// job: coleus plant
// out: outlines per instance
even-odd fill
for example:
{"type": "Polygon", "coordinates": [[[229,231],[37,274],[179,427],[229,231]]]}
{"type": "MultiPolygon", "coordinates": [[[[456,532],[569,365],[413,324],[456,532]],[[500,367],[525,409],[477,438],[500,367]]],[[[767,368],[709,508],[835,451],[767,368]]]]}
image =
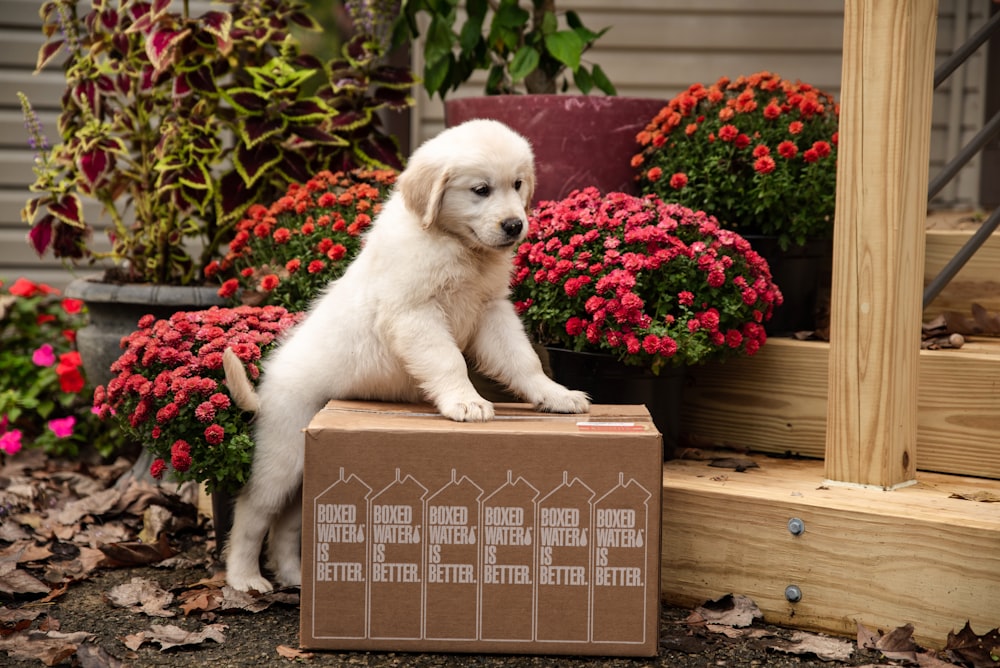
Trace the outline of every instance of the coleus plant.
{"type": "Polygon", "coordinates": [[[358,34],[342,47],[343,57],[328,64],[302,53],[290,27],[317,28],[315,23],[295,0],[221,0],[223,6],[192,17],[185,1],[181,11],[170,11],[171,0],[48,0],[40,9],[46,41],[39,51],[38,70],[61,62],[67,82],[58,123],[60,143],[50,148],[27,98],[20,95],[38,158],[32,191],[39,194],[28,201],[21,215],[33,227],[28,238],[36,252],[74,261],[112,260],[110,279],[180,285],[203,282],[204,267],[219,257],[235,226],[251,203],[273,201],[291,182],[304,181],[319,171],[360,167],[399,168],[402,161],[397,144],[381,127],[377,109],[400,109],[412,104],[410,71],[385,64],[385,46],[369,34],[358,34]],[[98,201],[108,216],[111,251],[91,247],[92,223],[84,218],[84,197],[98,201]]]}

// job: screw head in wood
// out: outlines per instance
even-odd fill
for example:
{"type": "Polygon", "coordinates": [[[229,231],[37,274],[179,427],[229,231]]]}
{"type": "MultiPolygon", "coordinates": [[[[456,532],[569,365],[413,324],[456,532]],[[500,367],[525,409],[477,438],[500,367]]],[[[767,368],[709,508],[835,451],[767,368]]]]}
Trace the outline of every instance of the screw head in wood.
{"type": "Polygon", "coordinates": [[[804,522],[799,518],[792,518],[788,520],[787,527],[789,531],[792,535],[800,535],[804,533],[805,529],[804,522]]]}

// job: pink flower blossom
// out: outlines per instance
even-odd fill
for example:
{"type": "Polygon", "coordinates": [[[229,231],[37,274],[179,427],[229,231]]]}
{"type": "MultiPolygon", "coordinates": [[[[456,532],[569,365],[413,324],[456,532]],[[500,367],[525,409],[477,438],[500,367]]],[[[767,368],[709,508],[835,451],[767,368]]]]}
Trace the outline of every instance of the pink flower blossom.
{"type": "Polygon", "coordinates": [[[32,361],[36,366],[45,367],[49,367],[56,363],[56,357],[53,348],[51,344],[46,343],[36,349],[32,355],[32,361]]]}
{"type": "Polygon", "coordinates": [[[76,424],[76,419],[73,415],[64,417],[53,419],[48,422],[48,428],[54,433],[57,438],[67,438],[72,436],[75,424],[76,424]]]}
{"type": "Polygon", "coordinates": [[[16,429],[12,429],[0,434],[0,450],[8,455],[14,455],[22,449],[22,432],[16,429]]]}

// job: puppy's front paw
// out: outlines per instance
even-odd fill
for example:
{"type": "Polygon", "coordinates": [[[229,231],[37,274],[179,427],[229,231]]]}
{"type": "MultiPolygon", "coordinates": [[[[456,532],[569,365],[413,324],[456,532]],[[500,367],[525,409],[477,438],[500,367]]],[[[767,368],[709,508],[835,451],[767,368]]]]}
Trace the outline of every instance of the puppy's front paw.
{"type": "Polygon", "coordinates": [[[541,400],[536,406],[537,409],[544,412],[574,414],[587,412],[590,407],[590,401],[588,395],[584,392],[573,390],[569,390],[560,386],[559,391],[550,393],[541,400]]]}
{"type": "Polygon", "coordinates": [[[442,415],[454,421],[461,422],[485,422],[493,419],[494,415],[494,409],[493,404],[483,399],[473,400],[453,402],[446,403],[442,402],[438,407],[442,415]]]}
{"type": "Polygon", "coordinates": [[[272,591],[273,587],[269,581],[259,574],[251,575],[242,575],[235,573],[227,572],[226,579],[227,584],[234,589],[243,592],[247,592],[253,590],[259,593],[268,593],[272,591]]]}

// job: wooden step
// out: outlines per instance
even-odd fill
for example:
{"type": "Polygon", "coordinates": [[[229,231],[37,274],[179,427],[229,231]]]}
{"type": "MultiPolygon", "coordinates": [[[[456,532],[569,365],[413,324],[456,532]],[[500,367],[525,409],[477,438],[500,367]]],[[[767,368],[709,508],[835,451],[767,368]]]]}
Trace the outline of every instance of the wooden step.
{"type": "MultiPolygon", "coordinates": [[[[693,442],[717,444],[773,453],[789,453],[822,459],[825,450],[829,343],[777,338],[769,340],[756,356],[690,368],[684,392],[681,433],[693,442]]],[[[978,338],[958,350],[921,351],[916,463],[920,470],[1000,479],[1000,339],[978,338]]]]}
{"type": "MultiPolygon", "coordinates": [[[[924,310],[923,319],[928,320],[944,311],[955,311],[968,314],[972,303],[978,303],[991,312],[1000,312],[1000,232],[995,232],[990,237],[932,303],[924,310]]],[[[971,230],[931,230],[926,231],[924,274],[924,287],[931,282],[973,234],[971,230]]]]}
{"type": "Polygon", "coordinates": [[[742,473],[710,467],[705,462],[682,460],[666,462],[663,474],[662,592],[665,600],[676,605],[693,606],[729,593],[748,595],[759,605],[767,622],[853,637],[858,623],[884,632],[912,622],[916,641],[929,648],[942,648],[950,631],[959,631],[967,620],[980,635],[997,626],[1000,596],[1000,516],[998,504],[951,497],[955,494],[1000,497],[999,481],[918,472],[917,484],[892,491],[831,486],[825,483],[822,461],[776,459],[757,456],[758,467],[742,473]],[[801,592],[801,601],[791,604],[784,593],[791,584],[801,592]],[[787,524],[792,518],[800,520],[805,532],[793,536],[787,524]]]}

